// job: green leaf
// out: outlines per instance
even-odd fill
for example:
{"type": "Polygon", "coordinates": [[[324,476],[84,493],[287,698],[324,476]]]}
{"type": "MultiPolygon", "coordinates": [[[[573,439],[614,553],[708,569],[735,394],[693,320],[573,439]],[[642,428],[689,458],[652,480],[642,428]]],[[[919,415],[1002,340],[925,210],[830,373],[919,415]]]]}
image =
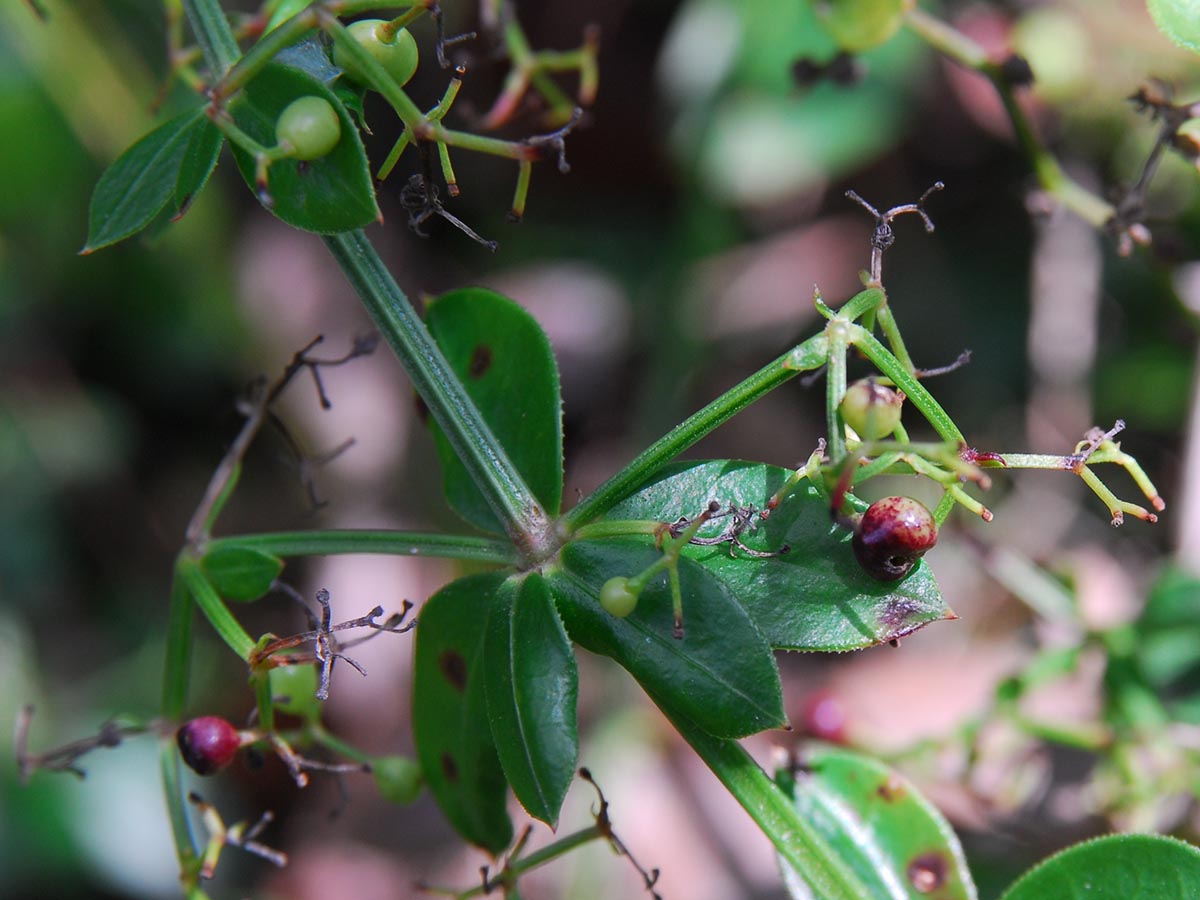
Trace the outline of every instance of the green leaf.
{"type": "Polygon", "coordinates": [[[426,602],[420,611],[415,650],[413,728],[419,763],[426,782],[438,804],[458,833],[466,840],[498,855],[512,840],[512,825],[506,810],[507,784],[500,764],[487,715],[483,647],[489,611],[506,577],[500,572],[462,578],[446,586],[426,602]]]}
{"type": "Polygon", "coordinates": [[[145,228],[173,197],[181,177],[181,168],[195,137],[212,127],[201,106],[183,113],[159,126],[130,147],[103,173],[94,190],[89,208],[89,228],[87,242],[81,253],[87,254],[129,237],[145,228]]]}
{"type": "Polygon", "coordinates": [[[722,583],[692,561],[679,561],[685,632],[683,639],[673,637],[672,601],[666,574],[654,579],[642,593],[636,610],[627,618],[617,618],[602,610],[598,598],[603,583],[615,575],[632,576],[646,568],[662,556],[655,548],[624,540],[574,542],[563,550],[563,568],[547,575],[570,637],[586,649],[613,658],[637,679],[653,700],[673,715],[685,717],[715,737],[734,738],[786,724],[777,667],[766,640],[722,583]]]}
{"type": "Polygon", "coordinates": [[[257,600],[269,591],[272,583],[282,570],[284,564],[281,558],[255,549],[233,546],[212,549],[201,561],[201,568],[212,586],[221,597],[227,600],[241,602],[257,600]]]}
{"type": "MultiPolygon", "coordinates": [[[[275,126],[280,113],[293,101],[303,96],[321,96],[332,104],[342,125],[341,139],[333,151],[319,159],[306,162],[286,158],[272,164],[269,171],[269,191],[274,204],[269,210],[288,225],[319,233],[337,233],[362,227],[380,218],[364,148],[353,121],[332,90],[318,79],[298,69],[278,64],[270,64],[262,70],[228,106],[236,124],[255,141],[267,147],[276,145],[275,126]]],[[[231,142],[236,163],[248,185],[256,192],[254,156],[231,142]]]]}
{"type": "Polygon", "coordinates": [[[1131,834],[1105,836],[1073,846],[1047,859],[1029,871],[1010,887],[1000,900],[1173,900],[1192,900],[1200,895],[1200,850],[1180,840],[1158,835],[1131,834]]]}
{"type": "MultiPolygon", "coordinates": [[[[558,371],[550,344],[537,322],[516,303],[490,290],[470,288],[448,293],[431,302],[426,315],[426,325],[502,447],[549,516],[558,515],[563,482],[561,400],[558,371]]],[[[445,494],[453,509],[468,522],[486,531],[503,532],[502,526],[435,423],[433,430],[443,470],[445,494]]]]}
{"type": "MultiPolygon", "coordinates": [[[[776,781],[793,799],[800,818],[811,824],[867,887],[871,898],[902,900],[975,900],[977,894],[958,839],[941,814],[905,779],[880,762],[862,755],[828,747],[817,747],[801,757],[799,767],[777,770],[776,781]]],[[[810,897],[799,873],[781,860],[784,878],[793,896],[810,897]]]]}
{"type": "MultiPolygon", "coordinates": [[[[923,562],[900,582],[881,582],[865,573],[854,558],[849,531],[830,522],[828,504],[806,480],[784,499],[765,521],[759,519],[755,532],[742,535],[743,542],[755,549],[775,551],[787,544],[790,552],[770,559],[750,558],[736,549],[731,557],[728,543],[711,546],[689,545],[683,552],[722,579],[774,648],[799,650],[847,651],[897,639],[933,621],[956,617],[943,600],[928,566],[923,562]]],[[[763,464],[729,460],[681,463],[666,468],[650,483],[609,511],[605,517],[612,520],[655,520],[668,523],[682,516],[695,517],[714,499],[724,508],[730,505],[762,507],[791,473],[787,470],[763,464]]],[[[728,522],[720,518],[700,532],[700,537],[718,535],[728,522]]]]}
{"type": "Polygon", "coordinates": [[[488,716],[504,772],[518,799],[530,814],[554,828],[564,796],[574,775],[578,751],[576,712],[578,676],[572,647],[543,577],[532,573],[522,580],[510,579],[501,588],[489,614],[484,661],[488,716]]]}
{"type": "Polygon", "coordinates": [[[1147,0],[1147,7],[1157,27],[1169,38],[1177,44],[1200,53],[1200,0],[1147,0]]]}
{"type": "Polygon", "coordinates": [[[224,137],[212,122],[206,119],[200,126],[194,130],[181,164],[171,203],[173,221],[181,218],[206,185],[217,164],[224,137]]]}

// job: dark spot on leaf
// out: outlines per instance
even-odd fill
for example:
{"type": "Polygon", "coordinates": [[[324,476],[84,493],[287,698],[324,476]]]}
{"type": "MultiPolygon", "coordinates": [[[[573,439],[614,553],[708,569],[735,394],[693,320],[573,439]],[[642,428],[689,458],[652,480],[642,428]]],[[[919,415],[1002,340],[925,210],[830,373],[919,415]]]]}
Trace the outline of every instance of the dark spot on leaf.
{"type": "Polygon", "coordinates": [[[457,650],[447,649],[439,657],[439,668],[449,683],[460,693],[465,691],[467,680],[467,665],[465,659],[457,650]]]}
{"type": "Polygon", "coordinates": [[[941,887],[946,881],[948,868],[947,863],[943,855],[937,852],[929,852],[913,859],[908,866],[906,872],[910,882],[916,891],[923,893],[929,893],[941,887]]]}
{"type": "Polygon", "coordinates": [[[456,763],[452,756],[448,752],[441,755],[440,762],[443,772],[450,781],[458,781],[458,768],[456,763]]]}
{"type": "Polygon", "coordinates": [[[894,803],[904,798],[906,791],[904,785],[896,779],[890,777],[878,786],[875,793],[886,803],[894,803]]]}
{"type": "Polygon", "coordinates": [[[428,407],[420,396],[414,392],[414,407],[418,418],[422,424],[427,424],[430,418],[430,411],[428,407]]]}
{"type": "Polygon", "coordinates": [[[902,636],[913,630],[915,626],[911,619],[921,612],[920,605],[909,597],[898,597],[888,602],[879,616],[879,621],[885,630],[884,639],[889,640],[902,636]]]}
{"type": "Polygon", "coordinates": [[[472,353],[468,368],[468,373],[472,379],[477,379],[483,376],[491,367],[493,360],[493,356],[491,348],[485,344],[481,344],[476,346],[472,353]]]}

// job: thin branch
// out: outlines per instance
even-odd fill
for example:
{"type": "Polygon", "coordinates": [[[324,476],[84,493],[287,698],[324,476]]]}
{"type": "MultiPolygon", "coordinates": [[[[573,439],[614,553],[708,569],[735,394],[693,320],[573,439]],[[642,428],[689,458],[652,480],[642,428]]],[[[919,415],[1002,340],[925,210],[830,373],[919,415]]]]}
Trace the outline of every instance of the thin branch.
{"type": "Polygon", "coordinates": [[[278,379],[269,385],[261,378],[255,383],[248,398],[239,403],[239,410],[246,418],[240,430],[211,477],[204,494],[187,527],[186,540],[191,547],[202,544],[210,537],[212,527],[239,474],[242,462],[250,446],[269,417],[271,406],[298,373],[306,369],[311,372],[322,408],[327,410],[331,405],[320,376],[320,368],[338,366],[373,352],[378,343],[378,336],[374,334],[357,338],[348,352],[340,357],[322,360],[310,357],[307,353],[324,341],[323,335],[317,337],[295,354],[278,379]]]}
{"type": "Polygon", "coordinates": [[[31,754],[28,749],[28,736],[35,709],[32,704],[26,704],[18,712],[14,727],[14,756],[17,762],[19,775],[22,784],[26,783],[35,771],[41,770],[69,772],[82,779],[86,777],[86,772],[75,764],[78,760],[96,749],[117,747],[128,737],[145,733],[152,729],[145,725],[121,725],[113,721],[104,722],[97,734],[68,743],[39,754],[31,754]]]}

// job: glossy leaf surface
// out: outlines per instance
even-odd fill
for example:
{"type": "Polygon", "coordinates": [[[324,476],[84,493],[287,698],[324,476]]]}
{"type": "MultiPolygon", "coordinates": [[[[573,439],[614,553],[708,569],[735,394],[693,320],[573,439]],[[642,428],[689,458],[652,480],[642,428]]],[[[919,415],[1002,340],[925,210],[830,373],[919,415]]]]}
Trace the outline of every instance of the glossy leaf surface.
{"type": "MultiPolygon", "coordinates": [[[[516,303],[490,290],[470,288],[448,293],[431,302],[426,315],[426,325],[506,453],[548,514],[558,514],[563,481],[561,398],[557,367],[550,344],[537,322],[516,303]]],[[[502,527],[436,424],[432,425],[444,474],[445,493],[452,507],[465,520],[486,531],[503,532],[502,527]]]]}
{"type": "Polygon", "coordinates": [[[1002,900],[1181,900],[1200,897],[1200,849],[1176,839],[1147,833],[1105,836],[1073,846],[1046,860],[1025,874],[1003,895],[1002,900]]]}
{"type": "Polygon", "coordinates": [[[244,602],[256,600],[266,594],[284,567],[283,559],[259,550],[244,547],[230,546],[217,548],[205,555],[201,562],[201,568],[216,592],[226,600],[244,602]]]}
{"type": "MultiPolygon", "coordinates": [[[[261,71],[229,105],[236,124],[254,140],[267,147],[275,146],[275,126],[280,113],[293,101],[304,96],[321,96],[332,104],[341,124],[341,137],[336,147],[327,156],[307,162],[287,159],[272,163],[269,172],[269,190],[273,203],[269,210],[286,223],[298,228],[319,233],[335,233],[362,227],[378,219],[379,214],[365,152],[354,123],[331,89],[307,72],[286,65],[270,64],[261,71]]],[[[238,167],[249,186],[257,193],[254,156],[231,144],[238,167]]]]}
{"type": "Polygon", "coordinates": [[[724,585],[695,563],[681,559],[679,569],[682,592],[685,634],[681,640],[673,637],[672,603],[666,573],[654,579],[642,593],[636,610],[626,618],[616,618],[599,607],[599,592],[606,579],[616,575],[635,575],[661,556],[654,548],[624,540],[574,542],[563,551],[563,568],[547,577],[570,637],[589,651],[613,658],[637,679],[653,700],[677,716],[683,716],[716,737],[736,738],[785,724],[778,670],[766,640],[724,585]]]}
{"type": "Polygon", "coordinates": [[[578,678],[574,652],[544,579],[535,572],[522,580],[510,579],[500,589],[489,615],[485,649],[485,680],[489,721],[505,775],[518,799],[530,814],[554,828],[564,796],[574,775],[578,752],[576,713],[578,678]]]}
{"type": "MultiPolygon", "coordinates": [[[[764,521],[756,518],[756,529],[741,536],[744,543],[757,550],[774,551],[787,544],[790,552],[770,559],[750,558],[727,543],[710,546],[689,545],[683,552],[720,578],[737,598],[774,648],[844,652],[899,638],[931,622],[956,617],[944,602],[928,566],[923,562],[899,582],[881,582],[867,574],[853,557],[850,531],[831,522],[827,504],[805,480],[764,521]]],[[[682,516],[695,517],[714,499],[724,508],[733,505],[762,507],[791,474],[786,470],[759,463],[719,460],[676,464],[663,470],[653,481],[609,511],[606,518],[614,520],[651,520],[670,522],[682,516]]],[[[699,532],[701,537],[719,535],[729,519],[717,519],[699,532]]]]}
{"type": "Polygon", "coordinates": [[[416,641],[413,710],[414,736],[421,773],[440,807],[461,837],[496,854],[503,850],[512,840],[512,825],[506,810],[507,787],[489,725],[485,695],[483,650],[488,614],[506,576],[492,573],[460,579],[442,588],[420,609],[416,641]]]}
{"type": "Polygon", "coordinates": [[[181,181],[181,171],[194,139],[205,134],[212,127],[201,107],[181,114],[157,127],[124,152],[101,176],[91,197],[87,243],[81,252],[86,254],[118,242],[142,230],[168,205],[181,181]]]}
{"type": "MultiPolygon", "coordinates": [[[[862,755],[828,747],[818,747],[803,755],[797,768],[777,771],[776,781],[792,797],[800,817],[816,828],[837,855],[847,862],[874,898],[897,900],[976,900],[976,891],[957,837],[943,817],[908,781],[878,761],[862,755]]],[[[809,897],[798,872],[782,863],[785,879],[794,897],[809,897]]]]}

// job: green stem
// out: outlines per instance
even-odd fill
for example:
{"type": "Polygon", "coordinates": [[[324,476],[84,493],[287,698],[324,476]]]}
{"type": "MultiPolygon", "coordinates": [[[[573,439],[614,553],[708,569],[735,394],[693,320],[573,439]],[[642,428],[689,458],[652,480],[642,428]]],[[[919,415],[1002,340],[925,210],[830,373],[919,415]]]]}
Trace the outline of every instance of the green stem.
{"type": "Polygon", "coordinates": [[[237,61],[241,54],[236,38],[220,5],[216,0],[183,0],[183,7],[194,35],[215,78],[221,78],[237,61]]]}
{"type": "Polygon", "coordinates": [[[499,565],[514,565],[519,561],[511,544],[503,540],[476,536],[435,534],[382,530],[328,530],[319,531],[282,532],[229,536],[211,540],[207,546],[209,552],[222,548],[233,547],[248,548],[284,557],[355,554],[382,554],[468,560],[499,565]]]}
{"type": "Polygon", "coordinates": [[[509,864],[508,868],[511,873],[518,875],[530,871],[591,841],[605,836],[599,826],[593,825],[569,834],[542,848],[509,864]]]}
{"type": "Polygon", "coordinates": [[[192,599],[204,614],[214,629],[234,652],[244,660],[248,662],[255,643],[237,621],[208,581],[196,560],[188,555],[181,555],[176,561],[176,576],[186,588],[192,599]]]}
{"type": "Polygon", "coordinates": [[[878,322],[880,329],[885,336],[892,351],[906,369],[912,373],[916,369],[901,335],[898,324],[889,306],[885,304],[878,308],[878,322]]]}
{"type": "Polygon", "coordinates": [[[843,421],[840,410],[840,403],[845,394],[847,385],[846,353],[848,342],[846,327],[849,323],[842,320],[840,316],[830,322],[825,332],[829,340],[827,356],[828,366],[826,377],[827,394],[826,401],[826,424],[829,460],[834,467],[840,466],[847,453],[843,421]]]}
{"type": "Polygon", "coordinates": [[[371,763],[372,757],[368,754],[330,733],[318,722],[313,722],[302,735],[309,738],[316,743],[340,755],[359,763],[371,763]]]}
{"type": "Polygon", "coordinates": [[[647,520],[601,520],[580,526],[574,533],[574,537],[581,540],[633,535],[653,536],[663,525],[661,521],[647,520]]]}
{"type": "Polygon", "coordinates": [[[603,830],[597,824],[563,837],[525,857],[507,862],[501,872],[494,877],[474,887],[452,895],[455,900],[469,900],[474,897],[490,894],[498,889],[503,889],[505,897],[514,899],[517,881],[522,875],[539,867],[589,842],[606,836],[603,830]]]}
{"type": "Polygon", "coordinates": [[[1042,188],[1095,227],[1103,227],[1117,214],[1113,206],[1072,180],[1062,169],[1058,162],[1039,140],[1030,121],[1018,101],[1012,86],[1005,77],[1000,65],[991,59],[983,47],[951,26],[914,5],[905,15],[907,26],[935,49],[966,67],[975,70],[991,80],[1004,106],[1022,150],[1028,158],[1042,188]]]}
{"type": "Polygon", "coordinates": [[[308,9],[285,21],[249,49],[213,88],[210,98],[216,103],[221,103],[242,88],[283,50],[298,42],[317,27],[318,21],[315,12],[308,9]]]}
{"type": "MultiPolygon", "coordinates": [[[[192,598],[178,571],[172,582],[161,710],[163,720],[171,725],[181,721],[187,698],[191,653],[191,637],[194,608],[192,598]]],[[[180,866],[182,880],[187,884],[188,873],[194,871],[198,856],[189,822],[180,775],[179,757],[173,740],[162,740],[160,748],[160,770],[176,853],[180,866]]]]}
{"type": "Polygon", "coordinates": [[[566,514],[563,523],[568,534],[597,518],[637,488],[661,467],[752,403],[798,374],[818,368],[825,363],[828,341],[823,333],[814,336],[770,363],[673,428],[566,514]]]}
{"type": "Polygon", "coordinates": [[[858,348],[884,374],[889,377],[931,424],[942,439],[956,446],[966,445],[965,439],[955,423],[928,391],[882,343],[861,326],[849,325],[849,341],[858,348]]]}
{"type": "Polygon", "coordinates": [[[188,690],[191,656],[192,623],[194,612],[194,607],[190,592],[177,570],[174,576],[171,589],[161,712],[164,720],[173,723],[180,721],[185,707],[188,690]]]}
{"type": "Polygon", "coordinates": [[[195,889],[200,859],[195,844],[188,817],[182,782],[179,753],[174,740],[167,739],[160,742],[160,770],[180,872],[180,881],[185,889],[195,889]]]}
{"type": "Polygon", "coordinates": [[[715,738],[684,719],[668,714],[672,723],[771,841],[779,854],[805,881],[820,900],[862,900],[870,895],[861,881],[813,826],[799,815],[794,805],[787,797],[737,742],[715,738]]]}
{"type": "Polygon", "coordinates": [[[541,158],[542,152],[531,145],[520,141],[509,141],[463,131],[448,129],[437,123],[430,123],[427,129],[429,138],[459,148],[521,161],[535,161],[541,158]]]}
{"type": "Polygon", "coordinates": [[[408,373],[416,389],[473,480],[524,556],[541,559],[555,550],[548,516],[504,451],[432,337],[362,231],[326,236],[325,242],[408,373]]]}

